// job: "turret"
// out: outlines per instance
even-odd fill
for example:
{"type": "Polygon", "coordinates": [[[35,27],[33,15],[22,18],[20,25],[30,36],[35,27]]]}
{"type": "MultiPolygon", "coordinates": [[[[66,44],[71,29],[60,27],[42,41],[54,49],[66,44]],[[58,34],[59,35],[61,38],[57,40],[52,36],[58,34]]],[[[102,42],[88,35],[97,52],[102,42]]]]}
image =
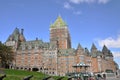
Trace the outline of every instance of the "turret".
{"type": "Polygon", "coordinates": [[[77,49],[78,50],[83,50],[82,46],[81,46],[79,42],[77,49]]]}
{"type": "Polygon", "coordinates": [[[11,41],[18,41],[20,33],[19,34],[19,30],[20,29],[16,28],[15,29],[13,32],[8,38],[6,42],[11,41]]]}
{"type": "Polygon", "coordinates": [[[104,45],[102,51],[103,55],[108,57],[109,55],[109,57],[113,57],[113,55],[110,50],[105,46],[107,45],[104,45]]]}
{"type": "Polygon", "coordinates": [[[102,51],[104,53],[108,53],[109,51],[107,47],[105,46],[107,45],[104,45],[102,51]]]}
{"type": "Polygon", "coordinates": [[[97,53],[98,50],[97,49],[94,43],[93,42],[91,49],[91,53],[97,53]]]}
{"type": "Polygon", "coordinates": [[[77,49],[77,54],[84,54],[84,50],[80,44],[79,42],[77,49]]]}

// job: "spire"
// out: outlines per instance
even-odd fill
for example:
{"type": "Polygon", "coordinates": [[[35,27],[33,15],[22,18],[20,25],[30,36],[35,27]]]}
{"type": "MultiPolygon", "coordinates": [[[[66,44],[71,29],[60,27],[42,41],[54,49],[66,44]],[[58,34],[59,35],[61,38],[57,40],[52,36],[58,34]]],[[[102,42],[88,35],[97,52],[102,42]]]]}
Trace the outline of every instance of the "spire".
{"type": "Polygon", "coordinates": [[[84,55],[84,50],[80,44],[79,42],[77,49],[76,50],[77,54],[81,54],[84,55]]]}
{"type": "Polygon", "coordinates": [[[96,53],[97,51],[97,49],[94,43],[93,43],[91,48],[91,52],[95,53],[94,52],[96,53]]]}
{"type": "Polygon", "coordinates": [[[78,54],[79,53],[84,52],[84,50],[80,44],[79,42],[77,49],[78,54]]]}
{"type": "Polygon", "coordinates": [[[102,51],[104,53],[108,53],[109,50],[108,49],[106,46],[107,45],[104,45],[102,51]]]}
{"type": "Polygon", "coordinates": [[[66,27],[67,26],[65,22],[63,20],[60,15],[59,15],[54,23],[49,26],[52,28],[57,28],[66,27]]]}
{"type": "Polygon", "coordinates": [[[19,33],[19,29],[16,27],[12,35],[18,35],[19,33]]]}
{"type": "Polygon", "coordinates": [[[109,56],[113,57],[113,55],[110,50],[105,46],[107,45],[104,45],[102,51],[102,52],[105,56],[109,56]]]}
{"type": "Polygon", "coordinates": [[[15,41],[19,41],[18,40],[20,33],[18,28],[16,27],[12,34],[10,35],[7,41],[11,40],[15,41]]]}
{"type": "Polygon", "coordinates": [[[80,44],[79,42],[77,49],[83,49],[81,45],[80,44]]]}
{"type": "Polygon", "coordinates": [[[93,42],[91,49],[97,49],[94,43],[93,42]]]}

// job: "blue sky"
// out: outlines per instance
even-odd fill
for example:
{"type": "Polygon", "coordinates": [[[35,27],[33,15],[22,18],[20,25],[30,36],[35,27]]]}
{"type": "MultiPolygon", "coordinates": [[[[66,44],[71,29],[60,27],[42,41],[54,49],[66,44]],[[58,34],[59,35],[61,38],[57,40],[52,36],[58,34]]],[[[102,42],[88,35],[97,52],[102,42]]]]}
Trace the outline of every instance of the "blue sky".
{"type": "Polygon", "coordinates": [[[68,25],[69,31],[71,36],[72,46],[74,48],[76,48],[79,42],[83,47],[87,47],[89,50],[91,47],[92,43],[96,43],[95,44],[99,51],[100,50],[101,50],[104,44],[113,52],[115,61],[120,65],[120,17],[120,0],[0,0],[0,41],[5,42],[8,37],[13,31],[16,27],[25,29],[24,30],[24,34],[27,40],[33,40],[37,37],[42,40],[48,42],[49,40],[49,30],[50,24],[54,22],[58,16],[59,14],[68,25]]]}

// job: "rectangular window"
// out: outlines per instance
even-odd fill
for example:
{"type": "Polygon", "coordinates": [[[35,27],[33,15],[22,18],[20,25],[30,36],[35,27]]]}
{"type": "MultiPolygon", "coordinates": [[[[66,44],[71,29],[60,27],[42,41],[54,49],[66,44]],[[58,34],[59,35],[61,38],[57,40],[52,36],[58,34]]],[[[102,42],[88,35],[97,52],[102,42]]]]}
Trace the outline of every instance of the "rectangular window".
{"type": "Polygon", "coordinates": [[[80,58],[81,61],[84,61],[84,55],[81,55],[80,58]]]}
{"type": "Polygon", "coordinates": [[[22,48],[22,50],[25,50],[25,45],[23,45],[22,48]]]}

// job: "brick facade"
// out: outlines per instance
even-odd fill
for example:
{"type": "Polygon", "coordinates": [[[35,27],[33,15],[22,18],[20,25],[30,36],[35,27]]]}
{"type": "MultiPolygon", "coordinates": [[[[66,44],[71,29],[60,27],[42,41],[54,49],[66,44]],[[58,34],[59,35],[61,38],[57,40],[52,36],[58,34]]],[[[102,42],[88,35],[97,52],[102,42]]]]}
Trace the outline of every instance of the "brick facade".
{"type": "Polygon", "coordinates": [[[56,19],[56,21],[50,27],[50,42],[43,42],[42,40],[38,40],[36,37],[36,40],[30,41],[26,41],[26,40],[23,33],[23,29],[21,30],[21,34],[18,28],[17,27],[9,37],[5,43],[8,46],[12,46],[15,52],[15,59],[11,65],[10,64],[11,68],[17,69],[30,70],[35,70],[41,72],[43,72],[50,75],[58,75],[63,76],[69,73],[82,72],[91,72],[96,73],[105,72],[108,70],[112,70],[110,71],[116,72],[116,67],[115,63],[113,59],[113,56],[109,49],[108,50],[106,46],[104,46],[102,51],[98,51],[95,45],[93,44],[90,52],[87,48],[83,48],[79,43],[77,49],[71,48],[71,40],[69,32],[67,25],[62,19],[60,16],[56,19]],[[84,66],[83,68],[80,64],[81,64],[88,67],[85,68],[84,66]],[[76,65],[80,65],[81,67],[76,67],[76,65]]]}

